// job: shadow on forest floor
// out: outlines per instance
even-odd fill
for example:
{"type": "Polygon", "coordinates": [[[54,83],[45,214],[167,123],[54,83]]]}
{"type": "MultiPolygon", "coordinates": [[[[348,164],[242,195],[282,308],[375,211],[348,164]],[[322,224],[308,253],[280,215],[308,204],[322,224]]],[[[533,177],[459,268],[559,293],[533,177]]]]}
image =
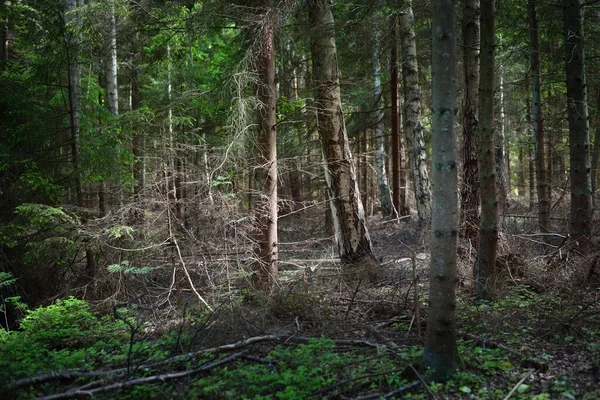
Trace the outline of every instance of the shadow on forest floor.
{"type": "Polygon", "coordinates": [[[416,233],[409,224],[371,219],[372,240],[384,271],[379,282],[372,284],[351,284],[341,278],[340,265],[334,261],[332,238],[326,235],[317,214],[303,213],[281,220],[281,285],[276,294],[263,295],[244,288],[243,284],[212,292],[207,297],[214,310],[191,304],[158,319],[159,310],[144,309],[122,303],[104,317],[95,316],[86,303],[71,299],[31,312],[21,325],[21,332],[0,333],[2,395],[6,398],[65,398],[84,397],[141,399],[186,398],[233,399],[243,398],[272,399],[377,399],[381,398],[444,399],[600,399],[600,295],[598,282],[590,278],[599,255],[580,258],[550,250],[545,254],[531,249],[529,233],[518,229],[501,237],[500,272],[496,301],[476,303],[470,271],[476,252],[470,243],[460,243],[457,321],[461,369],[446,384],[432,382],[414,371],[423,347],[426,324],[428,251],[426,233],[416,233]]]}

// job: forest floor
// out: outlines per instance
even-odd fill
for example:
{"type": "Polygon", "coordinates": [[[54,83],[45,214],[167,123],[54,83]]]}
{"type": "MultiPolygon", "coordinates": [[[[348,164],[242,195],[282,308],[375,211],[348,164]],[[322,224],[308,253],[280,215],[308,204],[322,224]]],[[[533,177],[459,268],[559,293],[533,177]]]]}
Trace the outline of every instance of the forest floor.
{"type": "Polygon", "coordinates": [[[280,221],[281,286],[276,294],[260,295],[241,286],[209,294],[214,311],[208,312],[202,305],[188,306],[157,323],[141,310],[119,308],[103,319],[89,317],[86,306],[62,302],[60,310],[46,308],[32,321],[31,330],[42,328],[52,332],[48,335],[17,333],[0,335],[0,349],[5,353],[0,368],[5,383],[0,398],[43,398],[50,399],[84,397],[136,399],[196,398],[225,399],[251,398],[258,399],[391,399],[600,399],[600,285],[596,254],[584,258],[565,253],[561,247],[548,247],[529,231],[527,218],[506,219],[507,232],[501,238],[499,266],[502,270],[494,302],[476,302],[470,273],[476,252],[472,244],[460,242],[457,320],[460,369],[446,384],[437,383],[418,373],[418,362],[423,350],[427,308],[428,237],[407,222],[383,221],[377,216],[370,219],[371,238],[384,272],[378,282],[346,283],[334,258],[332,239],[323,234],[322,213],[314,211],[289,215],[280,221]],[[74,324],[76,333],[64,331],[68,323],[74,324]],[[53,317],[61,321],[56,327],[51,324],[53,317]],[[40,346],[39,355],[28,354],[40,346]]]}

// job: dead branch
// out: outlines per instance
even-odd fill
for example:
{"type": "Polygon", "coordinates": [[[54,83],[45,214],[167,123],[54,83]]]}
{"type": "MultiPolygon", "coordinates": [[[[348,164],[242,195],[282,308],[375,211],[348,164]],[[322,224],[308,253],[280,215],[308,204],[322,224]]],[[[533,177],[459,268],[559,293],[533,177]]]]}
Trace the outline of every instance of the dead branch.
{"type": "Polygon", "coordinates": [[[199,367],[184,371],[134,379],[127,381],[119,382],[89,390],[83,390],[80,388],[73,389],[65,392],[40,398],[40,400],[51,400],[66,399],[80,397],[93,397],[93,396],[142,384],[150,384],[158,382],[164,382],[168,380],[178,379],[209,370],[233,361],[242,356],[246,351],[242,351],[233,354],[218,361],[209,364],[205,364],[199,367]]]}

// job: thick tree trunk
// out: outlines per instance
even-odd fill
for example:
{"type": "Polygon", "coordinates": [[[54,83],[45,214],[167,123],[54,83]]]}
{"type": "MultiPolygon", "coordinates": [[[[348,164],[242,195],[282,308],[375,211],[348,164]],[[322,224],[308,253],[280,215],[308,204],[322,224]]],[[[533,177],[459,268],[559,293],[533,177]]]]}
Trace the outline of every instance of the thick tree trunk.
{"type": "Polygon", "coordinates": [[[463,136],[463,180],[461,190],[461,208],[464,225],[463,236],[475,244],[477,240],[479,221],[479,190],[476,140],[476,132],[478,120],[479,63],[480,29],[480,0],[463,0],[462,5],[463,13],[462,22],[463,54],[464,86],[462,122],[463,136]]]}
{"type": "Polygon", "coordinates": [[[402,153],[401,148],[402,142],[400,136],[400,124],[398,80],[397,30],[398,18],[398,14],[396,11],[390,20],[390,88],[391,110],[391,119],[392,165],[391,169],[392,175],[392,199],[394,208],[399,217],[411,214],[406,200],[406,193],[404,171],[402,168],[402,153]]]}
{"type": "Polygon", "coordinates": [[[261,187],[261,197],[256,207],[256,215],[257,231],[255,254],[256,259],[254,281],[257,286],[264,289],[273,290],[277,282],[278,270],[278,243],[277,228],[278,212],[276,126],[275,69],[274,9],[272,0],[258,0],[260,19],[256,31],[261,39],[257,63],[258,81],[258,101],[259,129],[257,141],[259,160],[259,165],[256,170],[259,183],[261,187]]]}
{"type": "Polygon", "coordinates": [[[570,230],[571,238],[579,242],[582,249],[588,246],[583,245],[591,234],[592,212],[590,146],[585,67],[582,0],[563,0],[566,74],[568,105],[569,137],[570,149],[571,205],[570,216],[570,230]]]}
{"type": "Polygon", "coordinates": [[[433,152],[432,168],[433,174],[433,200],[431,230],[431,256],[429,306],[425,347],[423,358],[425,366],[431,369],[433,379],[438,381],[448,379],[457,367],[458,356],[456,338],[456,322],[455,318],[456,300],[455,296],[457,253],[457,241],[459,225],[457,160],[456,129],[456,80],[448,78],[456,75],[456,35],[454,27],[454,5],[452,0],[434,0],[433,5],[432,48],[432,75],[433,81],[432,130],[433,152]]]}
{"type": "Polygon", "coordinates": [[[377,264],[372,251],[372,247],[366,224],[365,216],[347,135],[341,102],[333,15],[330,0],[309,0],[309,17],[312,30],[312,45],[313,67],[316,90],[317,124],[323,148],[327,171],[327,184],[332,197],[331,205],[337,240],[339,256],[343,264],[369,270],[371,273],[377,264]]]}
{"type": "Polygon", "coordinates": [[[480,119],[477,131],[478,160],[481,206],[481,216],[479,232],[478,252],[474,269],[474,273],[477,295],[478,299],[488,299],[492,298],[492,292],[495,275],[495,268],[497,253],[498,229],[498,208],[496,178],[497,170],[494,164],[495,155],[494,138],[494,85],[495,57],[494,0],[489,0],[482,3],[481,12],[481,60],[479,98],[479,113],[480,119]]]}
{"type": "Polygon", "coordinates": [[[403,56],[402,70],[404,94],[404,122],[410,156],[412,178],[419,219],[421,223],[429,222],[431,215],[431,193],[430,182],[427,169],[427,159],[421,119],[421,106],[420,102],[421,92],[418,77],[418,69],[416,43],[416,38],[413,26],[414,18],[411,0],[406,0],[401,2],[404,7],[400,20],[401,30],[401,44],[403,56]]]}
{"type": "Polygon", "coordinates": [[[535,161],[536,167],[539,226],[541,232],[549,232],[551,229],[550,216],[550,202],[548,196],[548,184],[546,172],[544,147],[545,143],[543,124],[541,99],[540,78],[539,41],[537,19],[536,0],[528,0],[528,13],[530,40],[531,72],[532,96],[532,108],[533,128],[535,140],[535,161]]]}
{"type": "Polygon", "coordinates": [[[385,146],[382,93],[381,78],[381,68],[378,50],[379,38],[379,31],[377,22],[375,19],[372,24],[372,56],[374,100],[376,139],[377,144],[376,155],[376,163],[380,209],[382,216],[387,217],[392,216],[394,211],[388,181],[386,167],[385,146]]]}

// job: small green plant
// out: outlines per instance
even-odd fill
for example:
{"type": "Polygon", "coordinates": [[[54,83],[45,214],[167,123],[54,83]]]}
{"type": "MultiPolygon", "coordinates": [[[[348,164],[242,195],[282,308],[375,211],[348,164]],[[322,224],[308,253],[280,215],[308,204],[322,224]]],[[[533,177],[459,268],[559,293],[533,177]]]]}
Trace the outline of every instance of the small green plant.
{"type": "Polygon", "coordinates": [[[22,297],[18,296],[11,296],[5,297],[3,289],[11,286],[16,283],[16,279],[10,273],[4,272],[0,272],[0,313],[2,313],[4,317],[5,326],[7,330],[9,329],[8,314],[8,308],[11,307],[16,310],[21,311],[26,310],[27,306],[26,304],[20,301],[22,297]]]}

